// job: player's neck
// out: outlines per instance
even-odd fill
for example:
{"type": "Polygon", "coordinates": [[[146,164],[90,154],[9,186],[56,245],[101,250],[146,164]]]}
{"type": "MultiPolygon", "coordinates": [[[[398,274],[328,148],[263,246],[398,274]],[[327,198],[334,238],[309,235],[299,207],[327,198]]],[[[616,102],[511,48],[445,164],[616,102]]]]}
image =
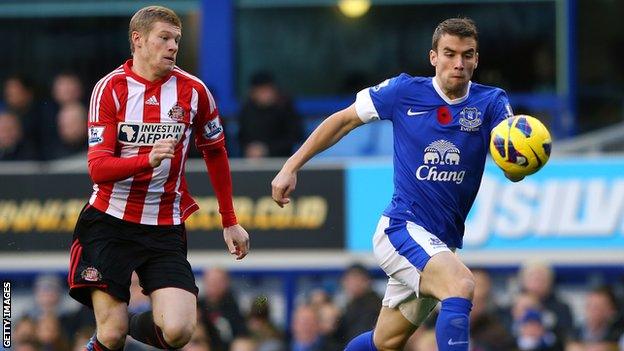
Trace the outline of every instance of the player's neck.
{"type": "Polygon", "coordinates": [[[154,71],[156,70],[151,69],[148,63],[140,59],[135,56],[133,59],[131,70],[136,74],[142,78],[148,81],[153,82],[164,77],[159,75],[154,71]]]}
{"type": "Polygon", "coordinates": [[[466,96],[468,89],[469,84],[467,84],[463,87],[459,89],[452,90],[448,89],[442,85],[440,80],[437,76],[433,78],[436,80],[437,85],[443,94],[450,100],[455,100],[463,97],[466,96]]]}

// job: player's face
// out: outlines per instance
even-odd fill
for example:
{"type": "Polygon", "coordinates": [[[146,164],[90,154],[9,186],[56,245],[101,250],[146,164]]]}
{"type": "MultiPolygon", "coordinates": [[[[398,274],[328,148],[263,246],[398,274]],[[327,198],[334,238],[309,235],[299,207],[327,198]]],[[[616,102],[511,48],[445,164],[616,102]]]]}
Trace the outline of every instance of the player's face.
{"type": "Polygon", "coordinates": [[[435,68],[438,81],[445,92],[451,95],[460,94],[457,96],[448,96],[451,98],[456,98],[464,95],[468,82],[469,82],[478,63],[477,41],[471,37],[462,38],[448,34],[444,34],[439,38],[437,50],[430,50],[430,62],[435,68]]]}
{"type": "Polygon", "coordinates": [[[175,64],[180,40],[181,36],[181,32],[180,28],[171,24],[163,22],[155,22],[147,35],[140,38],[140,44],[135,46],[135,59],[140,59],[144,61],[152,72],[157,76],[165,76],[172,70],[175,64]]]}

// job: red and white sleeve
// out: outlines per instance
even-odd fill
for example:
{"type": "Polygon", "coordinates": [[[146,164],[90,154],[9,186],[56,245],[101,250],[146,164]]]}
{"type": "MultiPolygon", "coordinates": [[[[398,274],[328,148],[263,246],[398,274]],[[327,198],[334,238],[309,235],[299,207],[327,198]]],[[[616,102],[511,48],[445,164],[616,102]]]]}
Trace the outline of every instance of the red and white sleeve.
{"type": "Polygon", "coordinates": [[[196,117],[195,130],[195,141],[197,148],[201,151],[208,170],[209,176],[219,205],[219,209],[222,219],[223,228],[238,224],[234,210],[232,199],[232,184],[228,157],[225,145],[224,131],[216,104],[210,92],[203,85],[198,92],[198,109],[196,117]]]}
{"type": "Polygon", "coordinates": [[[89,174],[94,183],[102,183],[119,181],[151,168],[147,154],[125,158],[116,156],[117,140],[117,120],[116,115],[118,108],[118,103],[114,96],[111,80],[101,80],[95,87],[92,94],[89,110],[88,133],[88,164],[89,174]]]}

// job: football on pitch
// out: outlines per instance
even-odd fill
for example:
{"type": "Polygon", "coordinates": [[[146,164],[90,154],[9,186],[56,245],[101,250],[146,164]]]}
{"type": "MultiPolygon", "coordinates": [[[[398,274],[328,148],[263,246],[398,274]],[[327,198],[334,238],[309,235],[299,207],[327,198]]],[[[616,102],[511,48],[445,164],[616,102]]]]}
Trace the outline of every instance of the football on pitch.
{"type": "Polygon", "coordinates": [[[545,165],[548,160],[550,155],[552,142],[550,134],[547,128],[537,119],[531,116],[525,115],[516,115],[508,118],[502,121],[492,130],[490,142],[490,152],[495,162],[506,174],[516,177],[522,177],[535,173],[545,165]]]}

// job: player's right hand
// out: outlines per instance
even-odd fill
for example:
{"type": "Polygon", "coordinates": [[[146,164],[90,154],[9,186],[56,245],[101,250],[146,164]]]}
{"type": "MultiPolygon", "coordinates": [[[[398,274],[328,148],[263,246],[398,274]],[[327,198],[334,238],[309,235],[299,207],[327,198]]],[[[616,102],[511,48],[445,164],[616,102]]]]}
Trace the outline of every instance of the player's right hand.
{"type": "Polygon", "coordinates": [[[281,207],[283,207],[290,202],[289,196],[291,192],[295,190],[297,179],[296,172],[292,172],[286,171],[283,168],[275,177],[271,183],[272,189],[272,197],[275,202],[281,207]]]}
{"type": "Polygon", "coordinates": [[[174,157],[175,147],[177,143],[177,140],[173,138],[168,138],[166,139],[162,139],[155,142],[153,147],[149,155],[149,162],[152,167],[157,167],[161,165],[162,160],[167,158],[172,160],[174,157]]]}
{"type": "Polygon", "coordinates": [[[232,226],[224,228],[223,232],[224,234],[224,239],[229,250],[232,255],[235,255],[237,260],[241,260],[248,254],[250,246],[250,242],[249,235],[245,229],[238,224],[232,226]]]}

